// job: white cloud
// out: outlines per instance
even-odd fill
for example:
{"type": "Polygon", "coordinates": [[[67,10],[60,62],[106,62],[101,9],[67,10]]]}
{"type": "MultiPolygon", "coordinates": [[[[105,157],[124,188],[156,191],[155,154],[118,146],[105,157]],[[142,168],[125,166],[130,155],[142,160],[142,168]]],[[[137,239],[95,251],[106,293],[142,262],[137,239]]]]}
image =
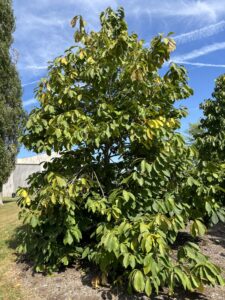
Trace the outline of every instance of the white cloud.
{"type": "Polygon", "coordinates": [[[140,5],[140,1],[131,1],[132,8],[131,11],[134,15],[147,14],[150,16],[156,15],[160,17],[189,17],[198,18],[200,21],[203,16],[205,22],[216,21],[225,11],[225,6],[223,1],[215,0],[203,0],[205,1],[197,0],[191,0],[187,1],[183,0],[169,0],[171,1],[165,0],[158,1],[150,0],[145,0],[140,5]]]}
{"type": "Polygon", "coordinates": [[[216,34],[222,31],[224,31],[225,27],[225,22],[224,20],[222,21],[208,26],[182,34],[175,36],[174,37],[175,40],[177,44],[181,44],[197,40],[211,36],[216,34]]]}
{"type": "Polygon", "coordinates": [[[36,65],[28,65],[23,68],[27,69],[40,70],[45,70],[49,67],[48,66],[36,65]]]}
{"type": "Polygon", "coordinates": [[[57,56],[63,54],[64,50],[71,46],[74,42],[73,36],[74,30],[70,25],[70,22],[74,15],[83,15],[87,23],[88,30],[96,29],[99,24],[99,13],[108,6],[117,7],[117,0],[76,0],[78,1],[70,0],[55,0],[53,5],[51,0],[34,0],[30,1],[24,0],[14,0],[14,8],[16,19],[16,31],[14,35],[14,46],[20,53],[19,57],[18,68],[23,79],[23,81],[31,81],[34,77],[43,77],[46,73],[44,72],[47,68],[48,61],[52,60],[57,56]]]}
{"type": "Polygon", "coordinates": [[[24,87],[35,84],[39,82],[39,80],[34,80],[36,81],[29,82],[22,84],[22,87],[24,87]]]}
{"type": "Polygon", "coordinates": [[[33,104],[37,104],[39,102],[35,99],[34,98],[24,101],[23,102],[23,106],[25,107],[29,106],[33,104]]]}
{"type": "MultiPolygon", "coordinates": [[[[225,6],[222,0],[164,0],[159,1],[151,0],[132,0],[128,1],[122,0],[64,0],[34,0],[30,1],[24,0],[14,0],[14,7],[16,18],[16,23],[15,42],[14,47],[18,49],[20,54],[18,67],[21,73],[23,80],[28,82],[35,78],[41,77],[46,74],[47,62],[60,54],[73,43],[73,34],[74,30],[70,26],[70,21],[74,15],[81,14],[87,22],[89,30],[98,28],[99,24],[99,13],[109,6],[115,9],[119,6],[123,6],[127,17],[130,21],[133,28],[143,25],[141,22],[137,23],[144,15],[155,18],[157,30],[163,27],[168,28],[168,31],[173,30],[168,24],[176,25],[183,23],[183,28],[198,26],[209,24],[213,21],[218,23],[176,36],[176,39],[178,43],[199,39],[222,31],[225,27],[225,21],[218,21],[225,16],[225,6]],[[161,26],[162,22],[165,25],[161,26]]],[[[183,61],[187,61],[191,59],[190,55],[197,57],[205,54],[195,50],[187,54],[187,57],[177,57],[183,61]]],[[[146,33],[147,27],[141,29],[145,38],[147,34],[151,35],[152,29],[149,21],[149,33],[146,33]]],[[[208,53],[215,51],[206,47],[201,49],[208,53]]]]}
{"type": "Polygon", "coordinates": [[[225,64],[219,64],[203,63],[197,62],[181,61],[176,61],[176,63],[184,64],[185,65],[189,65],[201,67],[208,67],[225,68],[225,64]]]}
{"type": "Polygon", "coordinates": [[[171,60],[176,62],[185,61],[200,57],[200,56],[204,56],[210,53],[220,50],[225,49],[225,42],[220,42],[222,43],[215,43],[208,46],[205,46],[199,49],[194,50],[188,53],[172,57],[171,60]]]}
{"type": "Polygon", "coordinates": [[[142,14],[157,15],[167,17],[173,16],[190,17],[195,16],[193,17],[204,16],[208,21],[217,19],[221,14],[225,12],[225,7],[223,1],[219,0],[162,0],[158,1],[154,0],[142,0],[141,2],[138,0],[98,0],[63,0],[65,1],[58,0],[54,0],[54,7],[52,4],[52,0],[34,0],[30,1],[24,0],[14,0],[15,4],[21,7],[26,6],[30,10],[36,11],[37,13],[41,10],[47,10],[56,11],[60,6],[61,12],[65,12],[67,7],[71,7],[70,12],[75,16],[77,12],[85,14],[89,21],[91,18],[98,19],[98,13],[105,9],[106,7],[110,6],[113,8],[120,6],[124,7],[127,15],[135,15],[139,16],[142,14]]]}

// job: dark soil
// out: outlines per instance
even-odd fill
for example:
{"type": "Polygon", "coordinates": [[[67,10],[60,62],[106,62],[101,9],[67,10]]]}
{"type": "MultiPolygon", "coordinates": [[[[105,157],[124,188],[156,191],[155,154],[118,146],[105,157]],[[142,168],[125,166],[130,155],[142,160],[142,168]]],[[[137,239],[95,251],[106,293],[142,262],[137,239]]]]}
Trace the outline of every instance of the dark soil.
{"type": "MultiPolygon", "coordinates": [[[[13,269],[9,270],[8,275],[14,280],[15,284],[21,286],[22,291],[25,291],[23,300],[98,300],[102,299],[109,300],[128,300],[132,299],[137,300],[150,298],[142,295],[127,295],[126,291],[126,287],[123,289],[111,288],[107,287],[94,289],[92,285],[93,279],[96,275],[96,271],[83,272],[81,268],[73,266],[59,273],[55,273],[50,276],[45,276],[41,274],[33,273],[31,267],[24,263],[19,262],[14,264],[13,269]]],[[[218,224],[207,233],[203,238],[198,240],[199,245],[205,255],[209,256],[211,260],[225,270],[225,224],[218,224]]],[[[197,300],[207,300],[211,299],[216,300],[225,300],[225,287],[205,287],[204,293],[188,293],[183,290],[179,290],[173,297],[169,297],[166,292],[166,290],[158,296],[151,296],[151,299],[158,300],[173,299],[186,300],[190,299],[197,300]]],[[[180,243],[189,239],[190,237],[187,232],[180,235],[180,243]]]]}

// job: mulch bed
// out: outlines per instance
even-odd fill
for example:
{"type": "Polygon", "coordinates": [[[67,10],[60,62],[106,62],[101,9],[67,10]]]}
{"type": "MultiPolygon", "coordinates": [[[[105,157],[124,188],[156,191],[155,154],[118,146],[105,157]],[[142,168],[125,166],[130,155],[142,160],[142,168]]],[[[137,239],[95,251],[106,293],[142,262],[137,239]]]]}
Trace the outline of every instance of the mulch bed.
{"type": "MultiPolygon", "coordinates": [[[[49,276],[45,276],[41,274],[33,273],[32,268],[23,262],[16,262],[8,272],[8,276],[15,282],[15,285],[20,286],[24,294],[23,300],[103,300],[101,299],[110,300],[144,300],[149,299],[147,296],[139,295],[128,295],[125,290],[121,289],[105,287],[103,288],[94,289],[91,284],[93,279],[97,272],[93,270],[86,273],[76,266],[72,266],[61,272],[49,276]]],[[[205,255],[209,256],[211,260],[225,270],[225,224],[218,224],[213,228],[201,239],[199,239],[199,245],[205,255]]],[[[211,299],[216,300],[225,300],[225,287],[206,287],[202,294],[196,293],[188,293],[183,290],[178,290],[173,297],[169,297],[166,293],[166,290],[158,296],[151,296],[151,299],[158,300],[172,299],[183,300],[193,299],[194,300],[207,300],[211,299]]],[[[183,233],[180,238],[184,240],[189,238],[187,233],[183,233]]]]}

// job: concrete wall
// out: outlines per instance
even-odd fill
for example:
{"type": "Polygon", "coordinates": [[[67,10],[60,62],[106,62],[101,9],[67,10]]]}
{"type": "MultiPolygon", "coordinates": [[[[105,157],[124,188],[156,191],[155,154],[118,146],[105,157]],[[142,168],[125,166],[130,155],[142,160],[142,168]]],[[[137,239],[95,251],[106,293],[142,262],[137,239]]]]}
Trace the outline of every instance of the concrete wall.
{"type": "Polygon", "coordinates": [[[11,173],[10,177],[8,179],[7,184],[6,182],[3,186],[3,189],[2,194],[3,192],[3,197],[11,197],[14,189],[13,178],[13,173],[11,173]]]}
{"type": "Polygon", "coordinates": [[[39,155],[32,157],[27,158],[17,159],[15,168],[13,172],[11,174],[8,180],[3,186],[3,197],[11,197],[14,192],[15,194],[18,187],[25,187],[29,184],[27,184],[27,177],[35,172],[42,171],[43,169],[43,163],[47,161],[50,161],[52,158],[60,156],[58,154],[54,154],[51,156],[43,155],[39,155]]]}

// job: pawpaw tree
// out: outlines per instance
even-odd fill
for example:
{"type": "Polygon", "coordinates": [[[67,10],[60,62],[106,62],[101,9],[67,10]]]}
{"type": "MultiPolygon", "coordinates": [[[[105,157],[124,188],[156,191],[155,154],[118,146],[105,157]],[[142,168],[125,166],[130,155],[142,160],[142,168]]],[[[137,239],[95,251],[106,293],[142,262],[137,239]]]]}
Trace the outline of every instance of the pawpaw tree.
{"type": "Polygon", "coordinates": [[[102,284],[107,280],[125,284],[130,291],[144,292],[149,296],[153,290],[158,292],[160,287],[168,286],[171,294],[178,284],[191,291],[201,288],[205,284],[223,284],[219,268],[210,262],[200,251],[197,245],[191,242],[179,247],[176,260],[172,246],[176,240],[178,233],[191,221],[191,232],[195,237],[205,233],[205,226],[201,218],[208,213],[204,205],[199,206],[198,202],[210,197],[209,188],[204,186],[191,171],[196,152],[194,148],[186,145],[182,136],[178,131],[181,118],[187,114],[186,109],[175,105],[176,101],[189,97],[193,93],[187,82],[187,74],[185,68],[171,63],[163,75],[160,70],[165,62],[169,61],[171,52],[175,49],[175,43],[171,37],[159,35],[153,39],[147,49],[135,33],[129,34],[122,7],[115,12],[109,7],[100,17],[101,30],[88,32],[81,16],[74,17],[71,24],[77,28],[75,32],[75,44],[62,55],[50,63],[47,77],[41,81],[35,94],[41,106],[31,112],[22,141],[27,148],[37,152],[60,152],[60,156],[45,164],[45,171],[35,174],[29,178],[30,187],[19,191],[20,198],[18,202],[22,209],[20,215],[27,227],[21,233],[20,252],[28,254],[35,264],[36,271],[52,271],[77,260],[88,260],[97,265],[102,273],[102,284]]]}

